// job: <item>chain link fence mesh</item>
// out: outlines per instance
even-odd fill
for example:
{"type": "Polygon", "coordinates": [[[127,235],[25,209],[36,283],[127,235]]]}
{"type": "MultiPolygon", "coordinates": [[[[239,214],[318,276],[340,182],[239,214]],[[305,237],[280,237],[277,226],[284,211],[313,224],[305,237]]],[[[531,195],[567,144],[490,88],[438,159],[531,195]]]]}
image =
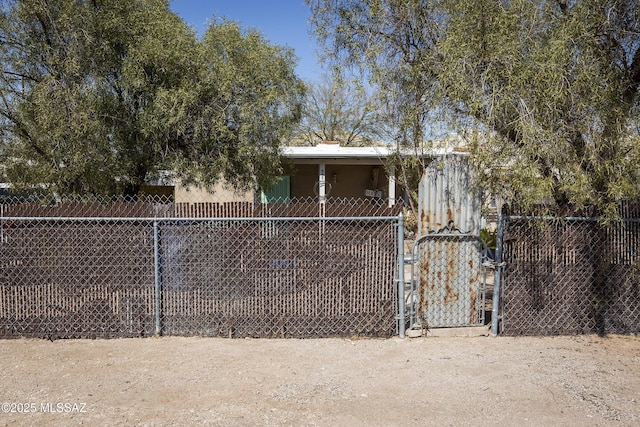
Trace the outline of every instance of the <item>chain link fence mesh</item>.
{"type": "Polygon", "coordinates": [[[602,333],[636,333],[640,331],[640,219],[629,219],[604,225],[594,219],[582,218],[551,219],[516,217],[506,217],[503,251],[503,259],[506,263],[503,278],[503,301],[502,332],[507,335],[538,335],[602,333]]]}
{"type": "Polygon", "coordinates": [[[396,333],[397,220],[401,206],[390,207],[365,201],[329,200],[324,205],[310,199],[266,204],[244,202],[176,204],[165,198],[129,200],[57,200],[4,198],[1,205],[0,296],[0,337],[46,337],[50,338],[146,336],[156,334],[250,337],[390,336],[396,333]]]}

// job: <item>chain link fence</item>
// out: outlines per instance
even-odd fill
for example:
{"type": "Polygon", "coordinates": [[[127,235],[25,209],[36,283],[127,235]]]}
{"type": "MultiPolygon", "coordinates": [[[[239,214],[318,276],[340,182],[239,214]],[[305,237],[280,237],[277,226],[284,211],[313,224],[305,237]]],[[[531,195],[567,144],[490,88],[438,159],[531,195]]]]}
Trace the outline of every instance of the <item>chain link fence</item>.
{"type": "Polygon", "coordinates": [[[538,335],[602,333],[640,333],[640,219],[629,219],[605,225],[592,218],[559,218],[505,217],[503,256],[506,266],[503,273],[502,318],[502,332],[507,335],[538,335]]]}
{"type": "Polygon", "coordinates": [[[398,266],[397,219],[402,206],[389,207],[367,201],[331,199],[321,205],[314,200],[296,200],[267,204],[247,202],[177,204],[166,198],[149,198],[136,200],[59,200],[3,198],[0,210],[0,337],[46,337],[50,338],[147,336],[156,334],[253,337],[391,336],[397,333],[397,296],[395,280],[398,266]]]}

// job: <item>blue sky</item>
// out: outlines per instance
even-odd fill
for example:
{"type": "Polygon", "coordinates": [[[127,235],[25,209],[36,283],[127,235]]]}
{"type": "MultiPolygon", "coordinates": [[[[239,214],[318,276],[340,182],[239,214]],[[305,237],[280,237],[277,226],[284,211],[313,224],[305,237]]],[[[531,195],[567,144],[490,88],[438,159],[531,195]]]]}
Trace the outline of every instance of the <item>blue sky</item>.
{"type": "Polygon", "coordinates": [[[272,43],[293,48],[298,59],[298,64],[296,69],[297,75],[306,81],[318,81],[322,73],[317,61],[317,48],[315,40],[310,33],[309,18],[309,9],[304,0],[170,0],[171,9],[183,18],[185,22],[197,30],[200,35],[206,29],[208,20],[213,17],[224,17],[239,23],[245,29],[249,28],[258,30],[262,35],[272,43]]]}

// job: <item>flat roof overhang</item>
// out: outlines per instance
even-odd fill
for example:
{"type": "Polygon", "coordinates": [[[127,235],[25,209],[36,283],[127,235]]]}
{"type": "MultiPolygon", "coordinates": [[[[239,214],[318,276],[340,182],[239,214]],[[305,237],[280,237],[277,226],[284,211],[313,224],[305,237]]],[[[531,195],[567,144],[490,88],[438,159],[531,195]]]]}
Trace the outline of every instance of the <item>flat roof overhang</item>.
{"type": "MultiPolygon", "coordinates": [[[[395,153],[395,150],[387,147],[342,147],[336,144],[320,144],[313,147],[305,147],[291,146],[283,147],[282,152],[283,157],[288,158],[299,164],[314,164],[320,161],[335,164],[367,164],[378,165],[383,164],[388,157],[395,153]]],[[[422,153],[422,157],[429,158],[434,158],[453,152],[445,148],[422,153]]],[[[411,153],[407,153],[402,156],[411,156],[411,153]]]]}

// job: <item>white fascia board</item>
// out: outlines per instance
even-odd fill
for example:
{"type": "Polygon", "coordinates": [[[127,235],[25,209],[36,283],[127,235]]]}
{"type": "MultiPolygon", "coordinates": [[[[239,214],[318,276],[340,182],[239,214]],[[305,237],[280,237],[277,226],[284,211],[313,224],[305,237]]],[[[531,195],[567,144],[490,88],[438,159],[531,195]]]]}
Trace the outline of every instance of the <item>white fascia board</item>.
{"type": "MultiPolygon", "coordinates": [[[[312,147],[287,146],[282,148],[281,154],[285,157],[292,159],[385,159],[391,156],[396,150],[385,147],[343,147],[336,145],[330,145],[320,145],[312,147]]],[[[454,150],[446,149],[437,149],[422,153],[422,157],[437,157],[451,153],[454,150]]],[[[401,155],[409,157],[415,154],[407,152],[401,155]]]]}
{"type": "Polygon", "coordinates": [[[390,150],[385,147],[342,147],[334,145],[321,146],[321,145],[313,147],[303,147],[291,146],[283,147],[282,154],[284,157],[296,159],[322,159],[371,158],[375,159],[386,158],[391,154],[390,150]]]}

